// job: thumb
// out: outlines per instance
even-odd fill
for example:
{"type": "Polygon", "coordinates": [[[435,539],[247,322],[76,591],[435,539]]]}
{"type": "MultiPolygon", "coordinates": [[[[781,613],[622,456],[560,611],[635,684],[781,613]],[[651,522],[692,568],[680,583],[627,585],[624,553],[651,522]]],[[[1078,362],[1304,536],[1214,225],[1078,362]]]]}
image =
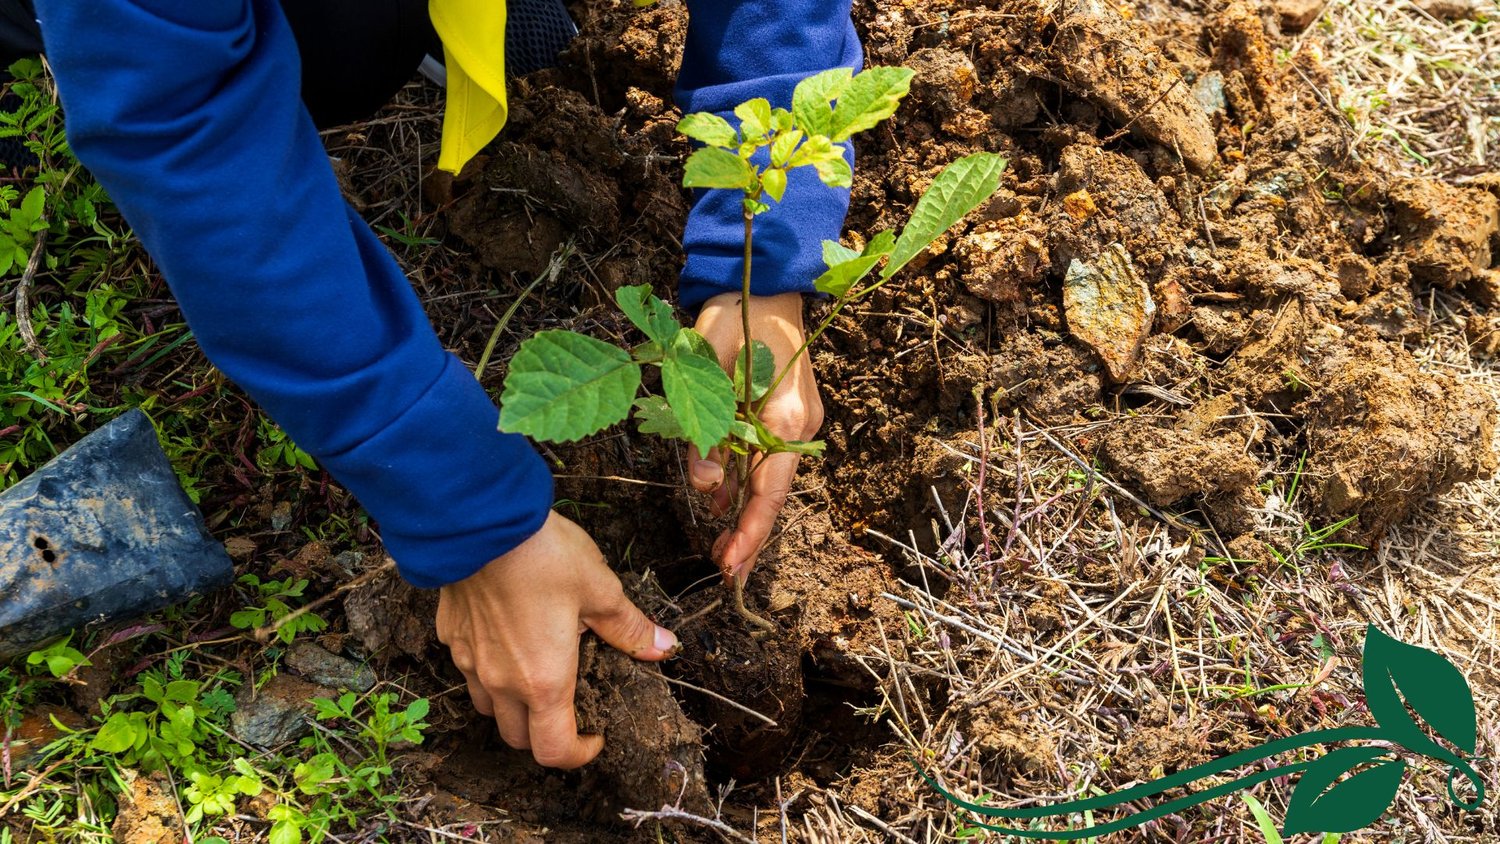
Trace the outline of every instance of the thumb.
{"type": "Polygon", "coordinates": [[[679,649],[677,637],[670,631],[653,623],[645,614],[625,597],[622,593],[606,607],[584,616],[584,623],[610,645],[636,659],[647,661],[660,661],[675,655],[679,649]]]}

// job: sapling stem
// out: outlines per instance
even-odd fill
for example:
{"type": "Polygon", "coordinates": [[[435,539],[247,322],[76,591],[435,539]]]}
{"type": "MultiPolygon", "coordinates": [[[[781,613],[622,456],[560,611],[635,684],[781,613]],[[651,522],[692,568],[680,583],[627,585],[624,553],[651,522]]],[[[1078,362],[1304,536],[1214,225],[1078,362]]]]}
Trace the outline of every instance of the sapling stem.
{"type": "MultiPolygon", "coordinates": [[[[744,378],[742,412],[747,422],[752,418],[753,408],[752,346],[750,308],[752,269],[753,212],[747,207],[743,209],[744,234],[744,247],[740,309],[742,325],[743,350],[742,355],[744,378]]],[[[743,460],[738,460],[739,484],[737,492],[737,510],[742,508],[747,492],[749,473],[749,458],[747,454],[743,460]]]]}

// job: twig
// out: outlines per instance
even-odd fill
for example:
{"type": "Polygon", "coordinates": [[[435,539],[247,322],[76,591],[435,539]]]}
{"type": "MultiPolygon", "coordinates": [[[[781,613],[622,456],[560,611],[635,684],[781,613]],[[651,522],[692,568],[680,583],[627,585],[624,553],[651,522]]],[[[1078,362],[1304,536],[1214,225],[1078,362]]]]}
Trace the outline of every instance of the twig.
{"type": "Polygon", "coordinates": [[[746,844],[757,844],[754,840],[739,832],[721,820],[702,817],[673,807],[664,806],[658,811],[648,811],[628,809],[621,813],[622,819],[633,822],[637,827],[649,820],[665,821],[670,820],[685,821],[709,828],[732,840],[746,844]]]}
{"type": "Polygon", "coordinates": [[[908,844],[918,844],[915,840],[893,828],[876,816],[854,804],[840,801],[840,806],[858,817],[874,826],[892,838],[908,844]]]}
{"type": "Polygon", "coordinates": [[[43,253],[48,229],[42,229],[36,233],[34,244],[29,260],[15,290],[17,327],[26,349],[39,361],[46,361],[49,357],[36,338],[31,320],[28,295],[43,253]]]}
{"type": "Polygon", "coordinates": [[[662,674],[659,677],[666,682],[702,693],[718,700],[738,710],[754,717],[764,722],[771,727],[779,727],[778,723],[772,719],[748,707],[714,691],[662,674]]]}
{"type": "Polygon", "coordinates": [[[668,483],[643,480],[611,475],[607,476],[575,474],[554,474],[553,478],[558,479],[599,480],[672,489],[678,489],[682,485],[668,483]]]}
{"type": "Polygon", "coordinates": [[[326,604],[336,596],[364,586],[386,573],[395,569],[395,563],[389,556],[381,565],[341,585],[332,591],[301,607],[271,624],[257,628],[253,632],[254,639],[263,644],[269,642],[284,625],[326,604]]]}
{"type": "Polygon", "coordinates": [[[699,610],[689,615],[680,618],[677,623],[678,628],[684,627],[718,608],[722,605],[722,598],[717,598],[699,610]]]}
{"type": "Polygon", "coordinates": [[[475,369],[475,379],[482,381],[482,377],[499,339],[521,304],[534,289],[545,280],[554,282],[574,250],[571,240],[562,245],[552,257],[547,268],[532,281],[516,298],[505,311],[493,329],[475,369]]]}

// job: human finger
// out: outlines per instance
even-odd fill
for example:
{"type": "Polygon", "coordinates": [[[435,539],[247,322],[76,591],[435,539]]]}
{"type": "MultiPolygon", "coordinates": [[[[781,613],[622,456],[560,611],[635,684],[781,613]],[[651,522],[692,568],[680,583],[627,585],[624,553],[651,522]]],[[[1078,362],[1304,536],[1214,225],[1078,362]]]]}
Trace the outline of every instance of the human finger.
{"type": "Polygon", "coordinates": [[[759,552],[766,542],[787,499],[798,464],[797,454],[780,453],[764,457],[750,481],[750,492],[737,525],[724,547],[720,564],[727,576],[747,577],[759,552]]]}
{"type": "Polygon", "coordinates": [[[532,753],[537,762],[543,766],[565,769],[577,768],[591,761],[603,748],[603,736],[582,736],[578,734],[573,702],[573,688],[568,688],[566,693],[532,706],[529,712],[529,729],[532,753]]]}

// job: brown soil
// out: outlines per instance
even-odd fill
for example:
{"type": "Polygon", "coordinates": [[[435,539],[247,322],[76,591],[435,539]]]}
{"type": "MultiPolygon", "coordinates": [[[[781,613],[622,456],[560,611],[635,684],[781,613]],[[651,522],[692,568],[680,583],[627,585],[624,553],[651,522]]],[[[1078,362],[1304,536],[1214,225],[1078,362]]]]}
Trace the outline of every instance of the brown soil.
{"type": "Polygon", "coordinates": [[[162,774],[147,776],[127,771],[125,776],[130,792],[122,798],[117,816],[111,830],[114,840],[123,844],[178,844],[183,840],[185,832],[183,821],[169,783],[162,774]]]}
{"type": "MultiPolygon", "coordinates": [[[[918,68],[911,98],[891,123],[861,138],[849,230],[864,233],[903,224],[913,202],[943,164],[979,148],[1010,160],[1000,192],[853,316],[839,319],[815,355],[827,409],[828,459],[803,469],[800,488],[751,580],[747,602],[780,630],[761,640],[730,610],[707,551],[715,532],[685,494],[606,481],[609,475],[673,482],[682,476],[678,454],[626,426],[586,443],[548,450],[560,467],[559,494],[619,567],[647,575],[631,587],[643,606],[680,633],[685,652],[664,671],[776,721],[776,726],[588,644],[579,699],[583,721],[610,739],[606,757],[580,774],[543,773],[512,752],[473,746],[494,730],[477,723],[439,743],[431,779],[446,795],[503,808],[514,818],[587,838],[619,808],[702,807],[730,777],[741,786],[723,809],[768,804],[772,784],[841,782],[851,802],[888,819],[901,811],[880,778],[908,763],[886,747],[888,729],[854,713],[874,705],[882,661],[902,660],[907,620],[885,597],[904,564],[866,529],[935,548],[933,523],[959,514],[974,481],[969,461],[954,457],[986,417],[998,445],[1009,425],[1115,421],[1071,444],[1154,507],[1188,515],[1220,536],[1231,553],[1261,554],[1262,510],[1304,459],[1305,499],[1315,524],[1358,517],[1342,540],[1373,544],[1426,497],[1495,470],[1493,409],[1477,390],[1449,374],[1424,370],[1403,343],[1420,335],[1432,287],[1476,310],[1469,331],[1482,340],[1499,330],[1476,309],[1499,299],[1500,201],[1484,189],[1402,178],[1356,154],[1327,72],[1308,49],[1283,58],[1274,16],[1246,3],[1073,4],[1062,19],[1034,0],[924,2],[861,0],[855,13],[871,62],[918,68]],[[1065,278],[1102,271],[1094,296],[1064,295],[1065,278]],[[1089,309],[1095,301],[1124,302],[1109,325],[1089,309]]],[[[619,285],[647,282],[670,294],[679,265],[684,202],[671,89],[686,16],[681,5],[572,4],[584,31],[560,68],[516,82],[511,126],[483,163],[445,187],[450,240],[467,245],[476,272],[517,290],[570,238],[578,255],[522,309],[495,358],[503,361],[523,336],[545,323],[628,341],[632,331],[608,302],[619,285]]],[[[431,635],[389,619],[432,617],[420,594],[388,584],[349,597],[350,627],[373,653],[433,657],[431,635]]],[[[1058,764],[1025,715],[999,703],[952,712],[1015,778],[1058,764]]],[[[1131,737],[1124,775],[1147,776],[1247,742],[1165,717],[1131,737]]],[[[1039,590],[1026,607],[1027,624],[1042,633],[1065,625],[1060,596],[1039,590]]],[[[1110,589],[1135,576],[1123,558],[1084,573],[1110,589]]],[[[911,691],[946,707],[943,682],[911,691]]],[[[984,528],[971,513],[963,527],[973,542],[984,528]]],[[[482,329],[458,339],[477,355],[482,329]]],[[[504,367],[485,376],[497,393],[504,367]]]]}

